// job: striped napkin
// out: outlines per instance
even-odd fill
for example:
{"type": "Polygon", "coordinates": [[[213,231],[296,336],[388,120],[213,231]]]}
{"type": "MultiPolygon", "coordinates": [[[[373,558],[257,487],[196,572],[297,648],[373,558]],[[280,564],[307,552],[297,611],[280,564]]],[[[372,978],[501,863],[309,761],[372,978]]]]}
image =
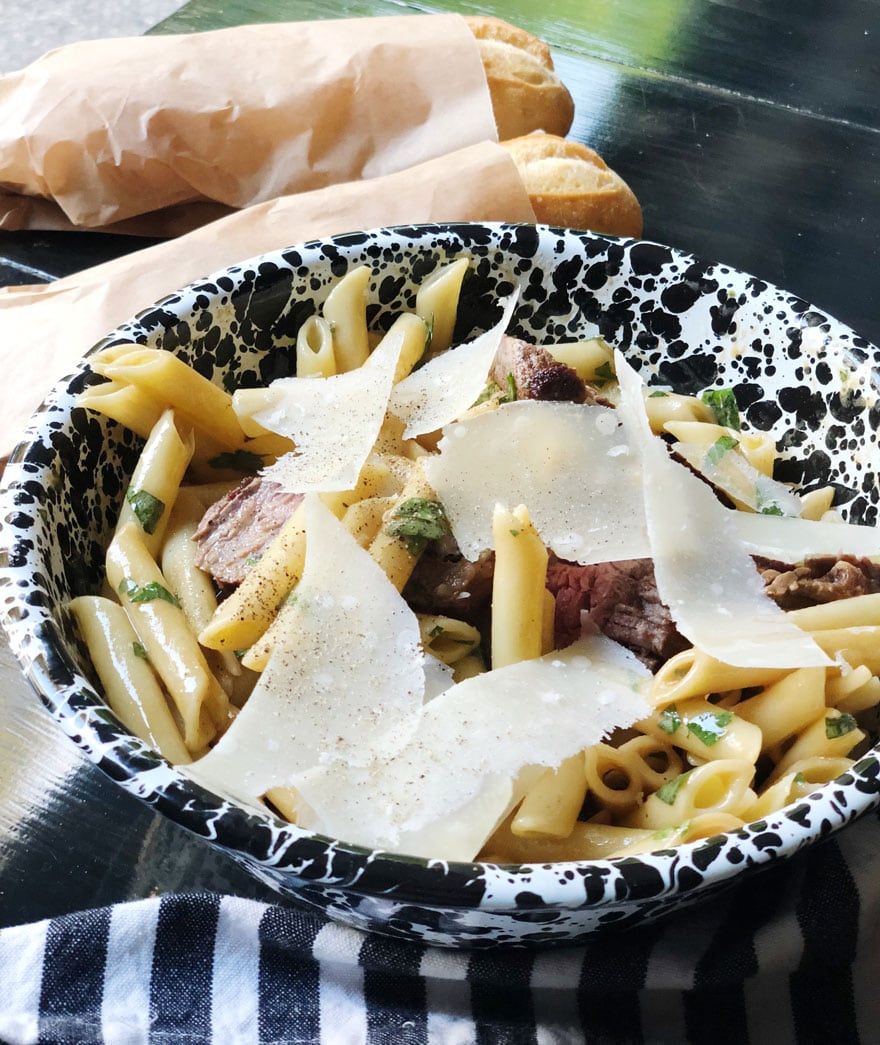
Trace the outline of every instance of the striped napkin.
{"type": "Polygon", "coordinates": [[[725,1043],[868,1043],[879,1040],[880,996],[873,977],[880,951],[880,818],[873,812],[829,841],[669,920],[564,948],[466,951],[443,950],[360,932],[297,908],[210,894],[171,895],[135,901],[0,930],[0,1041],[11,1043],[219,1043],[450,1043],[686,1042],[725,1043]]]}

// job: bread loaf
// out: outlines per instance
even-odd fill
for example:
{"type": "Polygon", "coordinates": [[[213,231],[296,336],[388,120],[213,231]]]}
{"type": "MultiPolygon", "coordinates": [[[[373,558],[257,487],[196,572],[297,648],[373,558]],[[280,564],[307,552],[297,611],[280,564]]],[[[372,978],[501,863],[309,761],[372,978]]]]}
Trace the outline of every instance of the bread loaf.
{"type": "Polygon", "coordinates": [[[564,136],[571,127],[574,114],[573,100],[566,86],[555,73],[549,47],[537,37],[500,19],[486,16],[464,16],[477,41],[489,88],[498,134],[501,140],[513,138],[538,130],[564,136]]]}
{"type": "Polygon", "coordinates": [[[636,196],[624,180],[606,165],[600,156],[587,146],[555,135],[536,133],[501,142],[513,157],[529,196],[538,221],[547,224],[588,230],[615,235],[638,237],[642,235],[642,211],[636,196]]]}

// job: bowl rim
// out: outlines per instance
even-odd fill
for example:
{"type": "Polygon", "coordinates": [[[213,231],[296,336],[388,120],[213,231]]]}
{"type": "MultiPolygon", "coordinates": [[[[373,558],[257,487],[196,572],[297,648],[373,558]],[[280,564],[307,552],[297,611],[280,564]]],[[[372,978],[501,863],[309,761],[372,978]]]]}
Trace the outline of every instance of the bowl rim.
{"type": "MultiPolygon", "coordinates": [[[[430,887],[448,878],[440,903],[446,909],[520,910],[522,893],[536,877],[541,878],[541,910],[615,907],[643,900],[637,875],[624,887],[609,888],[609,871],[647,864],[658,869],[668,884],[666,890],[649,892],[654,901],[689,890],[688,883],[675,875],[680,864],[708,862],[704,879],[693,887],[697,891],[740,875],[744,867],[757,868],[789,856],[846,826],[880,802],[875,783],[880,772],[880,741],[840,777],[768,817],[718,835],[630,856],[551,863],[494,864],[421,858],[357,846],[294,826],[265,811],[241,809],[240,828],[262,828],[268,820],[286,844],[270,863],[297,878],[295,870],[284,862],[300,844],[316,843],[352,865],[351,882],[314,882],[360,896],[386,895],[401,903],[438,904],[438,896],[430,887]],[[763,834],[778,837],[774,846],[751,848],[741,863],[715,859],[722,851],[763,834]],[[566,875],[572,872],[582,880],[595,877],[606,886],[595,896],[577,899],[566,875]],[[491,883],[491,895],[470,896],[464,888],[478,874],[491,883]],[[862,800],[842,808],[830,798],[833,788],[843,788],[862,800]],[[395,874],[403,867],[422,871],[403,881],[395,874]],[[821,827],[813,826],[818,810],[808,817],[811,805],[822,807],[821,827]],[[359,864],[371,871],[368,877],[358,871],[359,864]]],[[[22,627],[14,602],[0,609],[0,621],[25,677],[56,720],[97,766],[125,789],[180,824],[177,793],[194,795],[199,801],[216,803],[218,797],[165,760],[164,783],[148,791],[135,768],[124,778],[118,758],[109,762],[87,716],[71,710],[81,695],[112,718],[112,729],[132,759],[159,758],[145,743],[132,736],[103,702],[103,698],[72,662],[57,627],[22,627]]],[[[354,236],[409,238],[422,232],[456,236],[460,230],[489,230],[492,236],[517,228],[546,230],[572,243],[589,241],[628,246],[646,244],[672,251],[676,258],[706,264],[698,255],[650,240],[637,240],[528,223],[458,222],[390,226],[320,238],[267,251],[222,268],[163,296],[120,324],[88,350],[77,369],[55,383],[31,419],[0,480],[0,576],[9,569],[9,520],[22,479],[21,468],[34,446],[49,435],[49,413],[67,394],[71,381],[82,374],[92,354],[121,339],[120,331],[139,322],[156,308],[181,303],[232,270],[242,271],[266,261],[284,261],[284,253],[312,254],[329,243],[344,251],[354,236]]],[[[232,855],[244,857],[248,862],[267,863],[235,841],[224,840],[227,825],[220,819],[213,842],[232,855]]],[[[873,348],[867,341],[824,312],[821,319],[853,338],[853,346],[873,348]]],[[[788,304],[814,306],[763,279],[761,284],[788,304]]],[[[722,269],[725,276],[755,278],[723,262],[708,262],[722,269]]]]}

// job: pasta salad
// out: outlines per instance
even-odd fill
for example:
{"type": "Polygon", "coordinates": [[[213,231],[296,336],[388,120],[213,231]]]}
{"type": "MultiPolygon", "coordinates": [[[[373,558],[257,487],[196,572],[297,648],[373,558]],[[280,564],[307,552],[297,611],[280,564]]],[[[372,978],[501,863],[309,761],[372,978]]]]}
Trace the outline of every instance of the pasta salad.
{"type": "Polygon", "coordinates": [[[146,440],[107,550],[105,591],[70,603],[108,702],[127,727],[208,789],[348,843],[425,857],[522,863],[624,856],[707,837],[767,816],[846,771],[867,739],[860,719],[880,703],[880,542],[875,528],[848,525],[835,514],[831,487],[800,495],[773,478],[776,447],[766,434],[744,431],[733,391],[716,387],[694,397],[647,385],[621,354],[599,338],[539,346],[508,335],[517,294],[502,302],[502,318],[486,333],[453,348],[456,309],[469,262],[465,256],[435,271],[417,290],[414,306],[380,335],[367,328],[368,267],[349,270],[298,332],[295,374],[263,387],[223,391],[167,351],[115,344],[90,360],[105,382],[85,390],[79,403],[127,425],[146,440]]]}

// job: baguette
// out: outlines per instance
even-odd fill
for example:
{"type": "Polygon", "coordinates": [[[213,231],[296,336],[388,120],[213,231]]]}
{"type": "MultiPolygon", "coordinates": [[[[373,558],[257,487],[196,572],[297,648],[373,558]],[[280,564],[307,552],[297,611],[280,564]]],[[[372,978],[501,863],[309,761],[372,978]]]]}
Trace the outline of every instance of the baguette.
{"type": "Polygon", "coordinates": [[[619,236],[640,237],[643,225],[641,207],[633,191],[617,173],[609,168],[598,154],[583,144],[549,134],[538,133],[500,142],[513,158],[530,198],[538,222],[563,227],[582,229],[619,236]]]}
{"type": "Polygon", "coordinates": [[[499,140],[511,139],[538,130],[564,136],[571,127],[574,114],[574,103],[568,89],[555,72],[549,47],[537,37],[500,19],[487,16],[463,16],[477,41],[488,84],[499,140]]]}

